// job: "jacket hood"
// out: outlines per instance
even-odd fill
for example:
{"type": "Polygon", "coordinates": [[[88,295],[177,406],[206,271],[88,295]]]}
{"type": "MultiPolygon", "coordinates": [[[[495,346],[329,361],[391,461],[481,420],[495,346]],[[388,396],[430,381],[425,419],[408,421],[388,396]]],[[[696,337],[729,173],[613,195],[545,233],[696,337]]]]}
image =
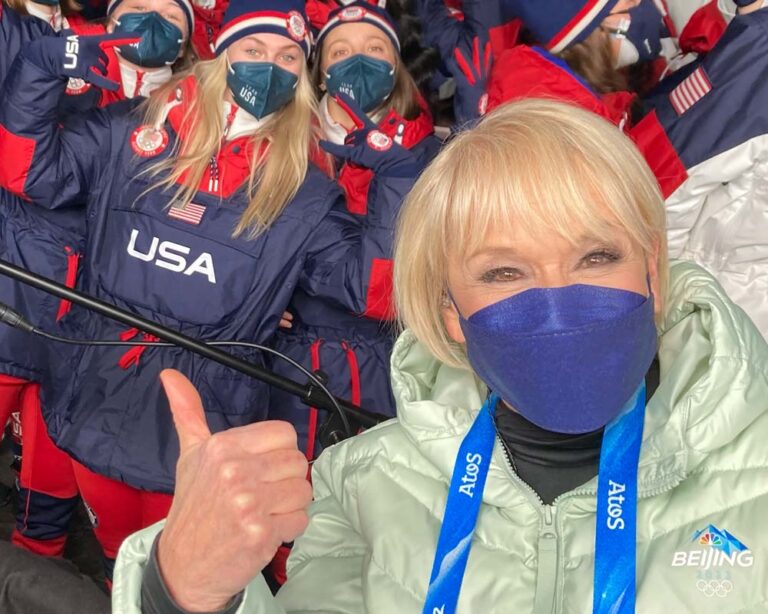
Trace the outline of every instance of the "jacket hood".
{"type": "MultiPolygon", "coordinates": [[[[639,497],[653,495],[675,486],[693,471],[720,468],[768,465],[768,453],[758,434],[768,437],[768,345],[744,312],[730,301],[715,280],[696,264],[679,261],[671,266],[669,295],[660,332],[660,386],[648,401],[638,477],[639,497]],[[759,421],[762,429],[748,428],[759,421]]],[[[398,421],[423,454],[449,479],[460,444],[488,393],[485,385],[469,370],[445,366],[435,359],[410,331],[406,331],[397,342],[392,355],[392,380],[398,407],[398,421]]],[[[510,469],[498,444],[495,449],[484,495],[486,503],[502,507],[515,505],[514,490],[509,488],[510,469]]],[[[578,490],[590,495],[596,491],[597,478],[578,490]]]]}

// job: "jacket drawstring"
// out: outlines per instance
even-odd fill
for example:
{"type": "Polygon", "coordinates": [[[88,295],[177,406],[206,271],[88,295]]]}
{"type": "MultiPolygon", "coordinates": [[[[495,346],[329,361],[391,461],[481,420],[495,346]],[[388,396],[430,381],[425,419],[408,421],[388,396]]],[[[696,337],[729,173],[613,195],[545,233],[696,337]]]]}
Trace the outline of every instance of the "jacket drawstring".
{"type": "MultiPolygon", "coordinates": [[[[138,365],[140,359],[147,347],[144,345],[130,347],[118,361],[118,365],[123,369],[127,369],[134,365],[138,365]]],[[[121,341],[128,341],[134,338],[142,332],[136,328],[131,328],[121,333],[119,337],[121,341]]],[[[142,340],[150,343],[157,342],[161,339],[148,333],[143,333],[142,340]]]]}
{"type": "MultiPolygon", "coordinates": [[[[351,400],[354,405],[361,406],[361,383],[359,369],[359,364],[354,350],[350,347],[346,341],[342,341],[341,346],[345,351],[350,373],[351,395],[351,400]]],[[[363,431],[362,427],[358,430],[358,434],[363,431]]]]}
{"type": "MultiPolygon", "coordinates": [[[[72,290],[75,287],[79,262],[81,256],[70,247],[66,246],[65,251],[67,255],[67,267],[64,285],[72,290]]],[[[56,318],[57,323],[71,311],[71,302],[63,298],[60,302],[56,318]]]]}
{"type": "MultiPolygon", "coordinates": [[[[311,406],[309,411],[307,444],[305,454],[308,461],[312,461],[314,457],[318,417],[318,409],[311,406]]],[[[311,345],[311,367],[313,372],[317,372],[320,368],[320,347],[323,343],[323,339],[318,339],[311,345]]],[[[311,479],[311,467],[308,471],[307,479],[311,479]]]]}

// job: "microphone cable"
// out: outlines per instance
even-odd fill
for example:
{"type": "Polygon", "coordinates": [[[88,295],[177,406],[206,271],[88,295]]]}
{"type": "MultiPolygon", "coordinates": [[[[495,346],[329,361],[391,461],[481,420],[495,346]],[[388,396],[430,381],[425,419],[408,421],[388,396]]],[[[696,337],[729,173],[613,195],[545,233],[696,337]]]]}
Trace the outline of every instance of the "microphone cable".
{"type": "MultiPolygon", "coordinates": [[[[148,347],[179,347],[178,345],[170,342],[99,340],[76,339],[59,336],[45,331],[36,327],[29,322],[20,314],[4,303],[0,303],[0,322],[4,323],[23,331],[56,342],[72,345],[119,347],[141,346],[148,347]]],[[[291,358],[272,348],[255,343],[240,341],[202,341],[205,345],[220,347],[242,347],[259,350],[275,356],[285,361],[303,374],[329,398],[344,428],[347,438],[351,437],[355,434],[344,410],[319,377],[291,358]]]]}

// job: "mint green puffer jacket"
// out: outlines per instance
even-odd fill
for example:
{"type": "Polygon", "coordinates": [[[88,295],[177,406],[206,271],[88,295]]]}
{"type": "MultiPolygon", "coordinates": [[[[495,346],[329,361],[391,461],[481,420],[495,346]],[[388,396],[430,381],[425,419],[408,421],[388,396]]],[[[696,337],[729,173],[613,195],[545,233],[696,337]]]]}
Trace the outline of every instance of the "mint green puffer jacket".
{"type": "MultiPolygon", "coordinates": [[[[695,264],[677,263],[672,268],[670,293],[660,345],[661,384],[648,403],[639,474],[637,612],[644,614],[763,614],[768,612],[768,345],[741,310],[733,305],[713,279],[695,264]],[[729,554],[734,538],[749,549],[729,554]]],[[[248,587],[241,614],[316,613],[418,614],[422,609],[454,461],[461,442],[487,393],[470,372],[441,365],[407,332],[399,339],[392,358],[393,383],[398,405],[398,418],[327,450],[313,468],[315,498],[308,531],[297,541],[289,561],[288,582],[274,600],[260,577],[248,587]]],[[[596,479],[546,505],[512,471],[499,444],[494,453],[458,607],[459,613],[584,614],[591,612],[596,479]]],[[[139,613],[142,569],[160,524],[132,536],[121,549],[115,572],[113,602],[115,614],[139,613]]]]}

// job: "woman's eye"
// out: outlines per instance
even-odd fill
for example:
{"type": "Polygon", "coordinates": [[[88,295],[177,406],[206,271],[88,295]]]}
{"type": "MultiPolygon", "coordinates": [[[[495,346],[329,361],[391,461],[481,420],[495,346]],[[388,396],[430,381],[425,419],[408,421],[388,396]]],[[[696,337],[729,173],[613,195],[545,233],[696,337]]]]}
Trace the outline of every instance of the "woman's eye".
{"type": "Polygon", "coordinates": [[[288,64],[292,63],[297,59],[295,55],[291,54],[285,54],[281,57],[283,62],[288,64]]]}
{"type": "Polygon", "coordinates": [[[612,250],[603,249],[592,252],[586,255],[581,262],[586,266],[598,266],[616,262],[621,259],[621,254],[612,250]]]}
{"type": "Polygon", "coordinates": [[[245,53],[250,56],[255,57],[259,55],[259,50],[258,50],[254,48],[250,48],[245,50],[245,53]]]}
{"type": "Polygon", "coordinates": [[[347,50],[345,49],[337,49],[332,52],[331,56],[332,58],[336,58],[341,57],[347,54],[347,50]]]}
{"type": "Polygon", "coordinates": [[[520,270],[512,267],[498,267],[490,270],[482,274],[480,281],[484,283],[505,282],[515,281],[522,277],[522,274],[520,270]]]}
{"type": "Polygon", "coordinates": [[[374,45],[374,46],[369,47],[369,52],[378,53],[382,53],[384,52],[384,48],[382,46],[378,45],[374,45]]]}

